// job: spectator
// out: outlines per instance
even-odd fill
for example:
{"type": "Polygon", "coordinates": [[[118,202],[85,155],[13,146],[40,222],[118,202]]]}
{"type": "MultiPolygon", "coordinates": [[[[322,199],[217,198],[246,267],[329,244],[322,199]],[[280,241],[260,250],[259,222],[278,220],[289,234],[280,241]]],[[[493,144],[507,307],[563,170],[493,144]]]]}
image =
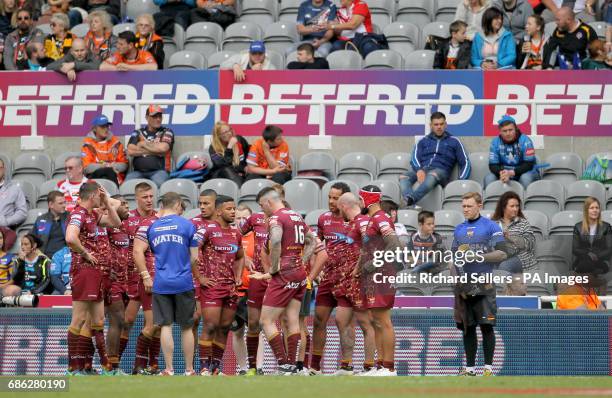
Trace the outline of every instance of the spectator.
{"type": "Polygon", "coordinates": [[[477,32],[482,32],[482,20],[485,10],[491,7],[491,0],[463,0],[463,2],[457,5],[454,21],[459,20],[465,22],[467,25],[467,30],[466,34],[469,41],[473,40],[477,32]]]}
{"type": "MultiPolygon", "coordinates": [[[[20,9],[25,9],[30,12],[32,16],[32,20],[35,21],[39,19],[41,12],[42,7],[45,0],[16,0],[16,6],[20,9]]],[[[15,25],[15,21],[13,19],[13,25],[15,25]]]]}
{"type": "Polygon", "coordinates": [[[606,310],[599,298],[597,292],[596,287],[606,282],[599,279],[601,278],[589,278],[588,282],[584,283],[577,283],[573,285],[567,285],[559,288],[556,305],[558,310],[606,310]]]}
{"type": "Polygon", "coordinates": [[[471,60],[471,42],[466,39],[466,35],[467,23],[458,20],[451,23],[449,27],[450,38],[447,40],[443,40],[437,50],[434,61],[434,69],[469,69],[471,60]]]}
{"type": "Polygon", "coordinates": [[[50,25],[53,32],[47,36],[44,41],[45,55],[55,61],[65,56],[69,52],[75,37],[69,30],[70,24],[68,17],[65,14],[57,13],[52,16],[50,25]]]}
{"type": "Polygon", "coordinates": [[[444,270],[448,266],[443,261],[441,254],[444,252],[443,239],[441,235],[435,231],[435,214],[430,211],[424,210],[419,212],[418,216],[418,230],[411,235],[408,240],[406,246],[410,252],[422,253],[420,257],[413,258],[413,268],[411,271],[414,273],[427,273],[436,274],[444,270]]]}
{"type": "Polygon", "coordinates": [[[329,69],[328,61],[324,58],[314,57],[315,49],[313,45],[309,43],[303,43],[298,46],[297,51],[297,61],[292,61],[287,65],[287,69],[329,69]]]}
{"type": "Polygon", "coordinates": [[[0,159],[0,227],[9,227],[13,228],[21,224],[27,218],[28,207],[25,196],[20,187],[10,181],[7,176],[4,161],[0,159]]]}
{"type": "MultiPolygon", "coordinates": [[[[341,7],[337,9],[336,16],[336,21],[328,22],[327,28],[332,30],[338,39],[332,43],[331,51],[342,50],[346,48],[347,44],[351,43],[355,47],[360,47],[357,45],[361,35],[373,32],[371,16],[367,3],[357,0],[340,0],[341,7]]],[[[373,50],[368,49],[364,49],[363,57],[373,50]]]]}
{"type": "Polygon", "coordinates": [[[160,12],[155,15],[156,21],[160,18],[168,19],[177,23],[185,29],[190,25],[190,15],[191,9],[195,7],[195,0],[153,0],[154,4],[160,7],[160,12]]]}
{"type": "Polygon", "coordinates": [[[244,181],[245,175],[245,169],[247,164],[246,159],[249,149],[249,145],[245,138],[236,134],[228,123],[223,121],[220,121],[215,124],[212,134],[212,143],[209,148],[210,155],[213,165],[211,172],[211,178],[224,178],[232,180],[240,187],[244,181]]]}
{"type": "Polygon", "coordinates": [[[47,65],[51,63],[53,60],[45,55],[45,50],[43,44],[38,42],[30,42],[26,47],[26,51],[27,59],[17,61],[17,70],[41,71],[45,71],[47,65]]]}
{"type": "Polygon", "coordinates": [[[605,42],[606,48],[606,53],[612,53],[612,0],[607,0],[605,6],[604,20],[607,25],[605,42]]]}
{"type": "Polygon", "coordinates": [[[485,176],[484,183],[484,188],[498,179],[506,184],[509,180],[519,181],[526,190],[528,185],[540,178],[539,173],[533,169],[536,164],[535,150],[531,139],[526,135],[522,134],[516,125],[514,118],[505,114],[498,122],[500,135],[491,141],[489,156],[489,167],[490,173],[485,176]]]}
{"type": "Polygon", "coordinates": [[[98,60],[103,61],[116,52],[117,37],[112,33],[112,24],[110,15],[103,11],[93,11],[88,17],[90,29],[84,38],[86,46],[91,54],[98,60]]]}
{"type": "Polygon", "coordinates": [[[65,161],[66,178],[57,183],[57,190],[64,194],[67,212],[71,212],[76,207],[80,188],[82,184],[88,181],[84,174],[82,159],[77,156],[70,156],[65,161]]]}
{"type": "Polygon", "coordinates": [[[72,0],[72,7],[78,7],[86,11],[91,15],[92,13],[103,12],[107,13],[110,16],[112,25],[119,23],[121,19],[121,0],[72,0]]]}
{"type": "Polygon", "coordinates": [[[499,199],[494,213],[491,219],[497,221],[503,232],[508,252],[508,258],[499,264],[498,269],[512,274],[513,282],[506,286],[506,295],[526,295],[526,290],[522,275],[524,271],[533,272],[537,267],[537,262],[535,256],[535,248],[536,240],[531,226],[523,214],[521,199],[517,193],[512,191],[506,191],[499,199]]]}
{"type": "Polygon", "coordinates": [[[398,222],[398,212],[399,208],[398,204],[391,200],[386,199],[380,202],[381,208],[389,217],[394,223],[395,233],[404,247],[408,242],[409,235],[406,228],[403,224],[398,222]]]}
{"type": "Polygon", "coordinates": [[[267,178],[279,184],[283,184],[291,179],[291,166],[289,162],[289,146],[282,136],[282,129],[276,126],[269,125],[264,128],[262,138],[258,139],[250,148],[247,159],[246,178],[248,180],[260,178],[267,178]]]}
{"type": "Polygon", "coordinates": [[[503,14],[496,8],[492,7],[485,11],[482,20],[482,25],[483,33],[479,32],[475,35],[471,51],[472,65],[475,68],[485,70],[508,69],[514,69],[516,61],[516,44],[511,33],[502,26],[503,20],[503,14]]]}
{"type": "Polygon", "coordinates": [[[321,57],[326,57],[331,50],[331,41],[334,36],[333,30],[327,29],[327,23],[335,21],[337,12],[336,6],[329,0],[306,0],[300,6],[298,10],[297,21],[297,30],[301,37],[302,43],[311,43],[321,57]]]}
{"type": "Polygon", "coordinates": [[[3,55],[4,65],[6,70],[17,70],[17,61],[27,61],[26,48],[27,44],[31,42],[36,42],[43,43],[44,34],[38,29],[33,27],[32,15],[31,12],[25,9],[19,9],[16,14],[16,24],[17,28],[8,35],[4,44],[4,51],[3,55]]]}
{"type": "Polygon", "coordinates": [[[505,29],[511,32],[514,37],[516,43],[517,43],[524,38],[525,28],[528,17],[533,14],[533,9],[527,0],[495,0],[493,6],[500,10],[503,15],[503,25],[505,29]]]}
{"type": "Polygon", "coordinates": [[[67,16],[69,20],[68,28],[73,27],[83,22],[83,18],[81,13],[76,9],[70,9],[70,5],[72,0],[48,0],[47,3],[48,6],[41,16],[37,21],[37,25],[45,24],[46,23],[50,23],[53,15],[59,13],[67,16]]]}
{"type": "Polygon", "coordinates": [[[13,31],[12,17],[17,8],[16,0],[2,0],[0,3],[0,32],[3,36],[7,36],[9,33],[13,31]]]}
{"type": "Polygon", "coordinates": [[[151,53],[145,50],[139,49],[137,47],[138,40],[133,32],[129,31],[125,31],[118,34],[117,47],[117,51],[100,64],[100,71],[138,71],[157,70],[158,66],[156,60],[151,53]]]}
{"type": "MultiPolygon", "coordinates": [[[[590,277],[601,276],[608,273],[610,269],[610,263],[612,259],[612,228],[610,224],[601,220],[601,206],[598,200],[593,197],[588,197],[585,201],[583,209],[583,220],[574,226],[572,246],[573,261],[572,268],[577,273],[590,275],[590,277]]],[[[604,278],[603,283],[599,286],[595,286],[598,290],[598,294],[606,294],[606,282],[604,278]]]]}
{"type": "Polygon", "coordinates": [[[3,288],[8,285],[14,270],[15,260],[16,256],[12,253],[6,252],[11,249],[6,242],[5,237],[5,233],[3,229],[0,229],[0,294],[3,288]]]}
{"type": "Polygon", "coordinates": [[[558,17],[558,13],[564,4],[572,5],[573,2],[573,8],[568,8],[582,21],[587,22],[591,22],[595,21],[595,8],[597,0],[578,0],[574,1],[558,0],[542,0],[542,3],[546,8],[541,14],[546,23],[553,21],[558,17]]]}
{"type": "Polygon", "coordinates": [[[70,52],[60,59],[48,65],[47,70],[57,71],[66,75],[69,81],[76,82],[77,73],[86,70],[98,70],[99,68],[100,62],[88,49],[83,39],[75,38],[72,44],[70,52]]]}
{"type": "Polygon", "coordinates": [[[48,208],[48,212],[38,217],[33,226],[31,233],[39,238],[41,241],[40,249],[47,257],[52,258],[56,252],[66,247],[65,239],[66,221],[69,213],[66,209],[66,200],[64,194],[59,191],[51,191],[47,196],[48,208]]]}
{"type": "Polygon", "coordinates": [[[70,270],[72,255],[70,249],[66,246],[55,253],[51,259],[50,272],[51,283],[54,288],[53,295],[71,295],[70,278],[70,270]]]}
{"type": "Polygon", "coordinates": [[[136,37],[138,40],[137,45],[137,49],[147,51],[152,54],[156,61],[158,69],[163,69],[165,55],[163,47],[163,39],[155,33],[155,23],[152,14],[141,14],[136,20],[136,37]]]}
{"type": "Polygon", "coordinates": [[[84,140],[82,151],[82,159],[85,173],[88,178],[97,179],[97,178],[111,180],[118,186],[123,182],[128,166],[128,162],[123,144],[108,128],[112,124],[105,115],[98,115],[92,122],[92,129],[84,140]]]}
{"type": "Polygon", "coordinates": [[[421,139],[415,147],[412,155],[411,166],[413,170],[407,172],[399,178],[403,196],[406,201],[407,206],[413,206],[438,185],[445,186],[455,165],[459,164],[459,179],[467,179],[470,174],[470,162],[466,151],[460,140],[446,131],[446,116],[440,112],[434,112],[430,118],[431,133],[421,139]],[[420,184],[414,191],[412,186],[416,181],[420,184]]]}
{"type": "Polygon", "coordinates": [[[216,23],[221,26],[224,30],[230,25],[236,21],[237,13],[235,0],[196,0],[196,8],[192,9],[190,13],[191,20],[191,24],[199,22],[211,22],[216,23]]]}
{"type": "Polygon", "coordinates": [[[50,282],[50,259],[43,254],[39,249],[41,242],[37,237],[31,234],[27,234],[21,238],[21,249],[14,266],[14,271],[11,279],[3,291],[3,296],[17,296],[23,293],[40,294],[50,294],[53,290],[53,286],[50,282]]]}
{"type": "Polygon", "coordinates": [[[595,40],[589,44],[589,58],[585,59],[582,63],[582,70],[605,70],[612,69],[612,66],[605,51],[605,45],[603,41],[599,40],[595,40]]]}
{"type": "Polygon", "coordinates": [[[134,170],[126,175],[126,180],[138,178],[147,178],[156,183],[158,187],[164,182],[169,179],[169,172],[171,167],[172,151],[174,143],[174,132],[169,128],[162,126],[163,112],[161,107],[154,105],[150,105],[146,112],[147,126],[141,128],[132,132],[127,148],[128,156],[134,157],[132,162],[134,170]]]}
{"type": "Polygon", "coordinates": [[[544,21],[541,16],[534,14],[528,18],[525,28],[525,37],[521,39],[518,46],[519,52],[517,55],[517,66],[521,69],[541,70],[542,66],[543,54],[544,48],[548,40],[548,36],[544,32],[544,21]]]}
{"type": "Polygon", "coordinates": [[[261,41],[253,41],[250,44],[248,53],[243,53],[234,55],[221,64],[221,69],[233,69],[234,78],[236,82],[243,82],[246,78],[245,70],[274,70],[276,68],[270,61],[265,52],[266,51],[264,43],[261,41]]]}
{"type": "Polygon", "coordinates": [[[562,69],[581,69],[580,65],[582,60],[586,58],[588,45],[593,41],[598,39],[597,33],[588,25],[575,18],[575,15],[571,8],[562,6],[556,14],[556,21],[557,27],[544,47],[543,64],[543,69],[551,69],[555,66],[559,66],[562,69]],[[556,60],[551,59],[554,52],[559,52],[558,56],[556,60]]]}

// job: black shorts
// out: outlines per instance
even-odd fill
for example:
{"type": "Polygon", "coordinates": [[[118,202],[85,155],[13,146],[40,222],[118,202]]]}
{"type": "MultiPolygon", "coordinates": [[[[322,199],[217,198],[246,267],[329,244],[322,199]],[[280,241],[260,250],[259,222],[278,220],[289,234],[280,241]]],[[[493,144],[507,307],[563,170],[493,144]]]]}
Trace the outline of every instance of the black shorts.
{"type": "Polygon", "coordinates": [[[309,289],[306,289],[302,300],[300,311],[300,316],[302,317],[306,317],[310,315],[311,310],[311,306],[313,293],[312,289],[308,290],[309,289]]]}
{"type": "Polygon", "coordinates": [[[154,324],[160,326],[170,325],[176,323],[183,327],[189,327],[193,325],[193,316],[195,309],[195,294],[194,290],[188,291],[176,294],[153,294],[153,312],[154,324]]]}
{"type": "Polygon", "coordinates": [[[234,320],[231,325],[230,330],[233,332],[237,331],[243,328],[246,324],[248,320],[248,311],[247,304],[248,298],[246,295],[239,298],[235,316],[234,320]]]}
{"type": "Polygon", "coordinates": [[[477,295],[464,297],[460,295],[455,295],[454,316],[458,329],[464,330],[464,327],[470,327],[478,325],[488,325],[495,326],[497,310],[496,297],[494,289],[491,293],[484,295],[477,295]]]}

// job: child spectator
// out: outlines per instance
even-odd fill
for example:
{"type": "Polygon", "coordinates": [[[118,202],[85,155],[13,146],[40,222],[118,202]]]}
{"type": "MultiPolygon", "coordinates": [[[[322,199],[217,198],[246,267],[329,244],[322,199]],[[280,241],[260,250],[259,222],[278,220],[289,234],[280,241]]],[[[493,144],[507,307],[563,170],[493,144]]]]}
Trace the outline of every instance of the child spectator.
{"type": "Polygon", "coordinates": [[[458,20],[451,23],[449,27],[450,35],[450,39],[442,41],[440,47],[437,49],[434,61],[434,69],[470,69],[471,46],[471,42],[466,39],[467,23],[458,20]]]}

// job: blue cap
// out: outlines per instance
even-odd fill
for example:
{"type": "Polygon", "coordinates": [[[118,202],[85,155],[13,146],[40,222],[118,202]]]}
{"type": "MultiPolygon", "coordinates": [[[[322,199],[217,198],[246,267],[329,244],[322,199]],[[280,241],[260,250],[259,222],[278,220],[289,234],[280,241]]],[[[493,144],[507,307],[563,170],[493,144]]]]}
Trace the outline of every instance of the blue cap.
{"type": "Polygon", "coordinates": [[[251,53],[265,53],[265,46],[263,41],[254,41],[250,43],[249,52],[251,53]]]}
{"type": "Polygon", "coordinates": [[[92,125],[95,126],[101,126],[112,125],[112,124],[106,116],[101,114],[102,115],[98,115],[94,120],[93,118],[92,125]]]}
{"type": "Polygon", "coordinates": [[[514,118],[506,114],[507,115],[503,115],[501,119],[497,122],[499,127],[500,126],[501,126],[508,123],[512,123],[516,125],[516,122],[514,118]]]}

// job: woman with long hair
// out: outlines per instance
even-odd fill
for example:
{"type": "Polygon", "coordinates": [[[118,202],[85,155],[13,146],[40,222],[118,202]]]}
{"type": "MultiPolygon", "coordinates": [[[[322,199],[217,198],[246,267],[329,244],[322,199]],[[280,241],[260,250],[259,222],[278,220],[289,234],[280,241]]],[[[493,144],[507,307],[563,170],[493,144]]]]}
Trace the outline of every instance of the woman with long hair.
{"type": "Polygon", "coordinates": [[[49,258],[42,253],[39,249],[42,245],[42,241],[35,235],[28,233],[21,238],[21,249],[15,264],[15,269],[11,279],[8,284],[3,290],[3,295],[8,296],[16,296],[21,294],[26,291],[33,294],[51,294],[53,290],[53,286],[50,282],[50,268],[51,262],[49,258]]]}
{"type": "Polygon", "coordinates": [[[158,69],[163,69],[165,56],[163,45],[163,39],[155,33],[155,22],[153,16],[150,14],[145,13],[138,16],[136,20],[136,36],[138,40],[137,47],[138,49],[142,49],[151,53],[154,57],[158,66],[158,69]]]}
{"type": "Polygon", "coordinates": [[[88,17],[90,28],[84,39],[87,47],[89,50],[98,60],[103,61],[116,51],[116,42],[117,38],[112,33],[112,24],[110,15],[104,11],[92,11],[88,17]]]}
{"type": "Polygon", "coordinates": [[[542,63],[544,47],[548,40],[548,36],[544,34],[545,23],[543,19],[540,15],[535,14],[528,17],[525,29],[525,36],[518,46],[519,52],[517,55],[517,64],[520,69],[542,70],[542,63]]]}
{"type": "Polygon", "coordinates": [[[0,291],[6,286],[7,286],[10,280],[14,270],[14,266],[15,254],[11,253],[7,253],[8,248],[7,243],[5,239],[5,235],[4,230],[0,228],[0,291]]]}
{"type": "Polygon", "coordinates": [[[67,14],[57,13],[52,15],[50,25],[52,33],[46,36],[44,43],[45,55],[55,61],[61,58],[69,52],[72,46],[72,42],[75,36],[69,31],[70,27],[70,22],[67,14]]]}
{"type": "Polygon", "coordinates": [[[511,32],[503,27],[503,13],[495,7],[491,7],[484,12],[482,19],[482,32],[479,32],[474,36],[471,55],[471,62],[473,68],[485,70],[510,69],[514,69],[516,60],[516,44],[513,36],[511,32]]]}
{"type": "Polygon", "coordinates": [[[211,178],[225,178],[230,179],[240,186],[244,181],[247,153],[248,155],[249,145],[245,138],[235,134],[234,129],[226,122],[220,121],[215,124],[212,134],[212,142],[209,148],[209,152],[213,163],[213,167],[211,171],[211,178]]]}
{"type": "Polygon", "coordinates": [[[513,278],[513,282],[507,286],[506,290],[509,295],[525,295],[526,291],[522,276],[524,270],[533,271],[537,266],[535,255],[535,247],[536,239],[530,224],[526,219],[522,211],[522,202],[520,196],[516,193],[512,191],[506,191],[499,199],[494,213],[492,217],[492,221],[497,221],[503,231],[505,239],[510,250],[507,259],[499,264],[498,270],[510,272],[513,278]]]}

